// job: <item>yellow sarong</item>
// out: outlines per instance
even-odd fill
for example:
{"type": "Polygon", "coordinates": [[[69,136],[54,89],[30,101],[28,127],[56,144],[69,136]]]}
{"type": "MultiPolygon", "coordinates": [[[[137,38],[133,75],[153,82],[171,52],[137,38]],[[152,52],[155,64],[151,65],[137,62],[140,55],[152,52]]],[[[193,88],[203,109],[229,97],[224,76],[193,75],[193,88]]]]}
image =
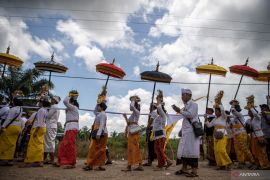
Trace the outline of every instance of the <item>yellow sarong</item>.
{"type": "Polygon", "coordinates": [[[219,166],[226,166],[232,163],[231,159],[230,158],[227,153],[226,147],[228,142],[227,140],[227,136],[225,136],[221,139],[214,139],[214,149],[215,159],[218,167],[219,166]]]}
{"type": "Polygon", "coordinates": [[[254,163],[254,159],[248,146],[247,137],[248,137],[246,133],[241,133],[236,135],[235,134],[234,141],[234,146],[237,157],[238,162],[241,163],[245,163],[245,161],[250,161],[248,162],[254,163]]]}
{"type": "Polygon", "coordinates": [[[36,131],[36,128],[32,128],[31,130],[31,134],[30,139],[28,144],[26,157],[24,161],[26,163],[42,162],[44,159],[44,136],[46,132],[46,128],[39,128],[38,132],[36,137],[33,136],[35,131],[36,131]]]}
{"type": "Polygon", "coordinates": [[[11,125],[3,131],[0,136],[0,160],[13,160],[15,152],[17,140],[19,135],[21,131],[21,127],[13,125],[11,125]]]}

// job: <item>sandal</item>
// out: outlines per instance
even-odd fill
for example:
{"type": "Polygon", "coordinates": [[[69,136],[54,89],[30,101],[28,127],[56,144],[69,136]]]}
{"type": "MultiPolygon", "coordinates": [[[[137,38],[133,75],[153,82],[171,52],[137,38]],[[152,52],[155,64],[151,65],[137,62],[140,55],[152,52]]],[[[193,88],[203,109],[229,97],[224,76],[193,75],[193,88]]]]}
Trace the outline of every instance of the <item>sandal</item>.
{"type": "Polygon", "coordinates": [[[146,162],[148,163],[144,163],[143,166],[152,166],[152,163],[146,162]]]}
{"type": "Polygon", "coordinates": [[[31,167],[43,167],[43,164],[41,163],[35,163],[31,164],[31,167]]]}
{"type": "Polygon", "coordinates": [[[163,171],[164,170],[163,167],[156,167],[155,166],[154,171],[163,171]]]}
{"type": "Polygon", "coordinates": [[[86,166],[82,168],[84,171],[88,171],[93,170],[93,168],[88,166],[86,166]]]}
{"type": "Polygon", "coordinates": [[[13,166],[13,163],[11,162],[4,162],[6,163],[2,163],[1,166],[13,166]]]}
{"type": "Polygon", "coordinates": [[[98,168],[94,170],[98,171],[105,171],[106,169],[102,167],[98,167],[98,168]]]}
{"type": "Polygon", "coordinates": [[[177,171],[176,170],[175,175],[186,175],[191,173],[181,170],[177,171]]]}
{"type": "Polygon", "coordinates": [[[61,167],[64,169],[72,169],[76,167],[73,165],[65,165],[61,167]]]}
{"type": "Polygon", "coordinates": [[[171,165],[172,167],[173,163],[169,161],[168,161],[165,167],[165,169],[168,169],[171,165]]]}
{"type": "Polygon", "coordinates": [[[198,175],[192,172],[185,175],[187,177],[198,177],[198,175]]]}
{"type": "Polygon", "coordinates": [[[56,162],[51,165],[54,167],[60,167],[60,164],[56,162]]]}
{"type": "Polygon", "coordinates": [[[25,165],[20,165],[19,168],[30,168],[31,166],[31,164],[23,164],[25,165]]]}
{"type": "Polygon", "coordinates": [[[133,171],[129,168],[125,169],[120,170],[124,172],[128,172],[133,171]]]}
{"type": "Polygon", "coordinates": [[[143,171],[145,170],[141,167],[138,167],[132,170],[136,171],[143,171]]]}

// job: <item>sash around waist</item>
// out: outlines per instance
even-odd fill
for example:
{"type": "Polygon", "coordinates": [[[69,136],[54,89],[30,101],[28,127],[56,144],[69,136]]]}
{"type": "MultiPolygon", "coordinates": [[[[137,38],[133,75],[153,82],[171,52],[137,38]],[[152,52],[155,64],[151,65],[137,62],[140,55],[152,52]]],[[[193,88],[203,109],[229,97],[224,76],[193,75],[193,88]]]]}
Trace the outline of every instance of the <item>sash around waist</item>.
{"type": "Polygon", "coordinates": [[[71,121],[67,121],[66,120],[65,125],[69,123],[76,122],[77,122],[78,124],[79,120],[69,120],[71,121]]]}

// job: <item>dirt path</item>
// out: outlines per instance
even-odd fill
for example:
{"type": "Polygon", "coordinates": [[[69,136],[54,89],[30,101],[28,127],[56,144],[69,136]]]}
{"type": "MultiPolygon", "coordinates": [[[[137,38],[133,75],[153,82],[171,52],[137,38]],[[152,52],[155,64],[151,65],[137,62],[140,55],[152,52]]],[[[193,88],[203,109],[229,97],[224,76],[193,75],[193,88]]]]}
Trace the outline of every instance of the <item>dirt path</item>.
{"type": "MultiPolygon", "coordinates": [[[[175,180],[180,178],[183,179],[191,179],[184,176],[179,177],[173,174],[180,167],[174,165],[167,170],[160,172],[153,171],[153,167],[145,167],[145,170],[142,172],[135,172],[137,171],[129,172],[122,172],[121,169],[125,168],[127,162],[123,161],[117,161],[113,163],[113,165],[106,166],[106,172],[94,171],[96,170],[86,172],[82,170],[83,165],[83,161],[79,160],[75,169],[71,169],[67,170],[65,169],[57,168],[47,165],[41,168],[18,168],[17,164],[12,167],[0,167],[0,180],[25,180],[34,179],[38,180],[41,179],[54,180],[65,179],[70,180],[77,179],[75,180],[94,179],[105,179],[128,180],[139,180],[143,179],[152,180],[175,180]]],[[[212,179],[214,180],[223,179],[221,180],[231,179],[231,173],[224,171],[217,171],[212,167],[207,166],[206,162],[200,162],[199,167],[199,178],[194,179],[203,179],[208,180],[212,179]]]]}

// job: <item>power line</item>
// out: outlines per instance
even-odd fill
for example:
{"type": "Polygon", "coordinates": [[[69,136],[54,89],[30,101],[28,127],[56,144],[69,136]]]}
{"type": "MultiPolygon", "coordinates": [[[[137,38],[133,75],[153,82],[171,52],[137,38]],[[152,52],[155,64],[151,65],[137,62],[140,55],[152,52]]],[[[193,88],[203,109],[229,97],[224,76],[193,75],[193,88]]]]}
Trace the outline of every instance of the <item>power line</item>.
{"type": "MultiPolygon", "coordinates": [[[[99,80],[104,81],[107,79],[105,78],[88,77],[76,76],[58,75],[52,75],[50,76],[64,78],[75,79],[93,80],[99,80]]],[[[126,82],[141,83],[148,83],[153,81],[142,80],[138,80],[124,79],[110,79],[110,81],[126,82]]],[[[197,82],[191,83],[188,82],[172,81],[171,84],[182,84],[205,85],[209,83],[201,83],[197,82]]],[[[210,84],[217,85],[238,85],[238,83],[212,83],[210,84]]],[[[243,83],[240,85],[249,85],[247,86],[254,85],[265,85],[267,84],[257,83],[243,83]]],[[[48,76],[50,75],[41,75],[44,76],[48,76]]]]}
{"type": "MultiPolygon", "coordinates": [[[[177,33],[173,34],[170,34],[170,36],[186,36],[203,37],[216,38],[225,39],[229,39],[246,40],[254,41],[269,42],[270,40],[270,39],[266,39],[250,38],[240,37],[222,36],[206,35],[194,34],[190,34],[177,33]]],[[[79,29],[94,30],[104,31],[113,32],[125,32],[125,30],[116,29],[112,29],[96,28],[81,28],[79,29]]],[[[46,28],[55,29],[55,27],[54,26],[36,25],[31,25],[27,24],[28,27],[35,28],[46,28]]],[[[133,30],[132,32],[140,34],[149,34],[149,32],[147,31],[143,31],[133,30]]],[[[0,22],[0,23],[8,25],[6,24],[8,23],[4,23],[0,22]]],[[[20,26],[18,25],[14,25],[10,24],[13,26],[20,26]]]]}
{"type": "MultiPolygon", "coordinates": [[[[19,6],[0,6],[0,7],[8,9],[21,9],[36,10],[40,10],[59,11],[84,12],[102,13],[111,14],[123,14],[136,15],[136,13],[126,12],[101,10],[92,10],[72,9],[54,8],[44,8],[19,6]]],[[[223,19],[207,18],[203,18],[185,17],[179,16],[171,14],[166,16],[171,17],[173,17],[185,19],[205,20],[213,21],[230,22],[231,22],[247,24],[252,24],[265,25],[270,26],[270,24],[269,23],[261,22],[247,21],[233,20],[223,19]]],[[[164,14],[146,13],[147,16],[151,16],[162,17],[164,16],[164,14]]]]}
{"type": "MultiPolygon", "coordinates": [[[[146,25],[165,26],[179,27],[178,26],[177,24],[173,24],[155,23],[142,22],[128,21],[130,22],[111,20],[93,19],[71,18],[73,19],[71,20],[80,21],[94,22],[109,23],[120,23],[124,24],[129,23],[129,24],[146,25]]],[[[269,34],[270,32],[270,31],[259,31],[253,30],[235,29],[229,28],[213,27],[201,26],[197,26],[181,25],[180,29],[181,28],[185,28],[202,29],[215,30],[224,31],[243,32],[254,33],[265,34],[269,34]]],[[[40,17],[35,16],[31,16],[13,15],[0,15],[0,16],[10,18],[17,18],[36,19],[44,19],[57,20],[61,20],[64,18],[60,17],[46,17],[38,16],[40,17]]]]}
{"type": "MultiPolygon", "coordinates": [[[[107,114],[122,115],[123,114],[131,115],[131,113],[120,112],[106,111],[106,115],[107,114]]],[[[40,107],[34,106],[19,106],[26,109],[40,109],[40,107]]],[[[96,111],[92,109],[79,108],[78,110],[83,111],[92,112],[96,111]]],[[[167,115],[181,118],[178,120],[183,119],[180,117],[184,117],[182,115],[176,114],[167,114],[167,115]]],[[[151,114],[148,113],[140,113],[140,115],[147,116],[151,114]]],[[[66,108],[54,108],[52,109],[62,110],[66,110],[66,108]]],[[[204,116],[204,114],[200,114],[197,116],[202,117],[204,116]]],[[[48,108],[42,107],[49,110],[53,108],[48,108]]],[[[243,116],[247,116],[249,115],[245,115],[243,116]]]]}
{"type": "MultiPolygon", "coordinates": [[[[106,78],[91,77],[75,76],[59,75],[51,74],[52,77],[64,78],[73,79],[91,80],[105,81],[108,79],[106,78]]],[[[111,78],[108,80],[112,81],[123,82],[142,83],[150,83],[154,81],[143,80],[139,80],[125,79],[121,79],[111,78]]],[[[205,83],[201,82],[187,82],[175,81],[171,81],[171,84],[180,84],[197,85],[208,85],[208,82],[205,83]]],[[[267,84],[261,83],[241,83],[241,85],[252,86],[265,85],[267,84]]],[[[230,86],[234,85],[238,85],[238,83],[217,83],[211,82],[211,84],[216,85],[226,85],[230,86]]],[[[12,72],[12,74],[22,74],[24,73],[16,72],[12,72]]],[[[40,76],[49,77],[49,75],[43,74],[40,76]]],[[[11,73],[5,73],[6,76],[8,74],[11,75],[11,73]]],[[[1,70],[0,72],[2,73],[1,70]]]]}

